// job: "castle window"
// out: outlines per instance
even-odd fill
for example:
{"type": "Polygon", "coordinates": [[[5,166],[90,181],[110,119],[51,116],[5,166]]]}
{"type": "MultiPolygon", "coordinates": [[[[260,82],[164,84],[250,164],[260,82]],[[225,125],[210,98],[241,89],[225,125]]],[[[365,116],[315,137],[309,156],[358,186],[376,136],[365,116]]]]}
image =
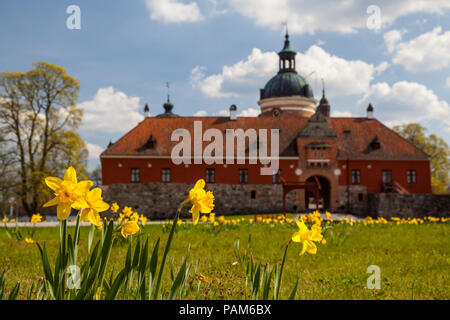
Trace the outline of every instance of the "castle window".
{"type": "Polygon", "coordinates": [[[207,183],[214,183],[215,181],[215,169],[206,169],[206,179],[205,179],[207,183]]]}
{"type": "Polygon", "coordinates": [[[407,183],[410,184],[416,183],[416,170],[407,170],[407,183]]]}
{"type": "Polygon", "coordinates": [[[162,169],[162,182],[170,182],[171,180],[171,170],[168,168],[164,168],[166,169],[162,169]]]}
{"type": "Polygon", "coordinates": [[[364,194],[360,193],[358,195],[358,201],[361,202],[363,201],[363,195],[364,194]]]}
{"type": "Polygon", "coordinates": [[[392,171],[390,170],[383,170],[382,173],[382,182],[385,183],[391,183],[392,181],[392,171]]]}
{"type": "Polygon", "coordinates": [[[275,184],[279,184],[281,181],[281,169],[280,169],[274,174],[273,175],[273,183],[275,184]]]}
{"type": "Polygon", "coordinates": [[[239,182],[242,183],[248,183],[248,169],[240,169],[239,172],[239,182]]]}
{"type": "Polygon", "coordinates": [[[352,184],[359,184],[361,183],[360,174],[360,170],[352,170],[352,184]]]}
{"type": "Polygon", "coordinates": [[[140,169],[136,168],[132,168],[131,171],[131,182],[137,183],[140,182],[140,169]]]}
{"type": "Polygon", "coordinates": [[[252,199],[256,199],[256,191],[254,190],[252,190],[250,194],[250,198],[252,199]]]}

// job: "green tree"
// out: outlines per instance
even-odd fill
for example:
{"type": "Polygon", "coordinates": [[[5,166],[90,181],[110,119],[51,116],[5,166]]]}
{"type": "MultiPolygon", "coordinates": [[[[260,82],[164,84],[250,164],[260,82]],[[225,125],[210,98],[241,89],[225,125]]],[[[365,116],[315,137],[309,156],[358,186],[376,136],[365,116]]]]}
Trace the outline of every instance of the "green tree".
{"type": "Polygon", "coordinates": [[[34,68],[26,72],[0,72],[0,131],[5,143],[8,155],[13,157],[13,163],[8,164],[15,169],[16,175],[15,191],[19,198],[23,208],[28,215],[36,213],[44,201],[49,198],[49,192],[43,181],[46,176],[60,176],[66,167],[72,164],[82,177],[87,174],[86,166],[87,162],[87,147],[76,132],[81,122],[83,113],[81,109],[76,107],[76,103],[80,88],[78,82],[61,67],[45,62],[38,62],[33,64],[34,68]]]}
{"type": "Polygon", "coordinates": [[[392,129],[430,156],[431,178],[431,184],[434,193],[449,193],[450,189],[450,179],[449,175],[450,169],[450,149],[447,143],[442,139],[433,134],[426,136],[425,132],[427,129],[416,123],[412,123],[399,126],[396,126],[392,129]]]}

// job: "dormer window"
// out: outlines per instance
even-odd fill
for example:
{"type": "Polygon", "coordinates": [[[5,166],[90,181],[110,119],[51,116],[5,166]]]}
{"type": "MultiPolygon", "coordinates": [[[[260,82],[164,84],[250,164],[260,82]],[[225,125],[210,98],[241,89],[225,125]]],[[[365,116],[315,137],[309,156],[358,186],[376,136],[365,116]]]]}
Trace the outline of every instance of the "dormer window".
{"type": "Polygon", "coordinates": [[[139,147],[139,151],[141,151],[149,149],[156,149],[157,143],[156,139],[155,139],[151,134],[149,138],[146,142],[140,149],[139,147]]]}
{"type": "Polygon", "coordinates": [[[370,143],[370,147],[372,150],[376,150],[381,148],[381,145],[378,139],[378,137],[375,137],[370,143]]]}

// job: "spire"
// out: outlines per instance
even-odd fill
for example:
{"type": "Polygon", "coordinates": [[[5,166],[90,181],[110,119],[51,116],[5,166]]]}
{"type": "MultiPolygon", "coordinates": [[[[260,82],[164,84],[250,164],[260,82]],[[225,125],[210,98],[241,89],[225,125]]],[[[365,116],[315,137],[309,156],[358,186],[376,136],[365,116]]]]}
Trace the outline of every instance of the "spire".
{"type": "Polygon", "coordinates": [[[171,102],[170,99],[170,86],[169,82],[166,82],[167,92],[167,102],[163,104],[163,109],[164,107],[165,112],[156,116],[157,117],[162,117],[166,118],[173,117],[180,117],[176,114],[172,113],[172,110],[174,106],[171,102]]]}
{"type": "Polygon", "coordinates": [[[326,117],[329,117],[330,115],[330,106],[328,101],[325,95],[325,86],[323,78],[322,80],[323,90],[323,95],[319,103],[319,106],[317,107],[317,111],[321,113],[326,117]]]}
{"type": "Polygon", "coordinates": [[[150,112],[148,105],[149,104],[145,104],[144,110],[144,114],[145,118],[149,117],[149,110],[150,112]]]}
{"type": "Polygon", "coordinates": [[[283,49],[278,53],[279,57],[280,57],[279,64],[279,73],[286,72],[296,72],[295,67],[295,59],[296,53],[295,51],[291,49],[290,44],[289,35],[287,26],[287,22],[285,25],[286,27],[286,31],[284,45],[283,49]]]}

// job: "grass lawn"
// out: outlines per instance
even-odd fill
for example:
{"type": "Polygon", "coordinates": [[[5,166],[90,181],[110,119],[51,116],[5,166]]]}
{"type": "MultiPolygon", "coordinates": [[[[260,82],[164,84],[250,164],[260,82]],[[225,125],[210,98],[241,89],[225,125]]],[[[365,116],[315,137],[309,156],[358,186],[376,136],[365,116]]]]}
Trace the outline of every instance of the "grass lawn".
{"type": "MultiPolygon", "coordinates": [[[[450,223],[426,223],[418,225],[388,223],[367,225],[333,222],[323,232],[327,244],[318,244],[317,254],[298,256],[302,245],[294,242],[289,247],[280,295],[282,299],[287,299],[299,275],[300,278],[296,299],[450,299],[449,281],[450,265],[450,223]],[[381,290],[366,289],[366,281],[369,276],[366,272],[369,265],[378,265],[381,270],[381,290]]],[[[190,245],[191,278],[190,282],[195,289],[188,292],[186,299],[249,299],[251,285],[246,283],[245,265],[238,264],[234,251],[234,243],[239,238],[241,251],[248,250],[256,261],[272,265],[281,263],[284,248],[296,228],[295,224],[251,224],[243,222],[235,225],[231,224],[214,227],[210,224],[200,224],[196,226],[184,224],[178,227],[173,241],[166,268],[166,278],[162,287],[166,292],[170,282],[170,264],[177,270],[190,245]],[[200,275],[212,280],[210,284],[198,281],[200,275]]],[[[0,271],[8,269],[7,288],[11,289],[18,280],[21,284],[20,298],[25,298],[26,292],[32,283],[43,277],[41,258],[36,245],[8,238],[2,227],[0,233],[0,271]]],[[[37,228],[34,237],[37,242],[46,243],[52,267],[58,245],[58,228],[37,228]]],[[[116,272],[123,266],[127,247],[125,240],[118,240],[113,248],[110,258],[110,271],[116,272]]],[[[160,225],[147,225],[140,235],[149,238],[152,245],[159,236],[162,242],[161,253],[169,233],[160,225]]],[[[81,261],[86,253],[89,227],[82,228],[80,253],[81,261]]],[[[22,234],[27,234],[27,229],[21,229],[22,234]]]]}

